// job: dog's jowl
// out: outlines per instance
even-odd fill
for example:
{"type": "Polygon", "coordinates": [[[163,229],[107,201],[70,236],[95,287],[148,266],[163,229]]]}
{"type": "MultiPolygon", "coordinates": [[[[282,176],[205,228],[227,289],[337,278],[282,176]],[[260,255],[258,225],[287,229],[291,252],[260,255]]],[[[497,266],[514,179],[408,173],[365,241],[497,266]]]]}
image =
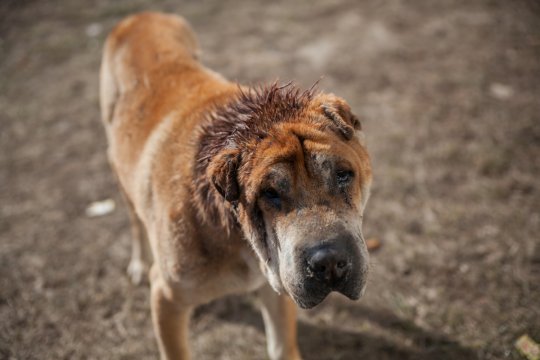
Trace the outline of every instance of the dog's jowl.
{"type": "Polygon", "coordinates": [[[114,28],[106,41],[102,64],[100,97],[103,121],[109,144],[108,155],[131,213],[133,236],[133,255],[127,271],[136,284],[148,273],[150,281],[152,317],[161,357],[165,359],[189,359],[187,336],[190,313],[196,306],[227,294],[258,292],[266,330],[269,355],[273,359],[300,359],[296,341],[296,307],[309,308],[317,305],[333,290],[357,300],[364,292],[368,271],[368,254],[361,230],[363,213],[369,194],[371,171],[360,123],[344,100],[334,95],[287,85],[272,84],[245,88],[229,81],[199,63],[197,41],[188,24],[179,16],[144,13],[127,18],[114,28]]]}

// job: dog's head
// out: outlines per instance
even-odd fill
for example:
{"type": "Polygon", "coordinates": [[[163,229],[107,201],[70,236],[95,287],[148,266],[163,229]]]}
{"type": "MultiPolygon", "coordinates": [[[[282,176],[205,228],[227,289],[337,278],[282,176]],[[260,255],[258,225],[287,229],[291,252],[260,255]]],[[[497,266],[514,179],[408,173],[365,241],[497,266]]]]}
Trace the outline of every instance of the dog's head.
{"type": "Polygon", "coordinates": [[[344,100],[331,94],[302,93],[292,87],[274,87],[242,95],[231,114],[237,114],[237,130],[228,134],[227,143],[210,161],[208,173],[217,191],[237,208],[237,216],[244,233],[260,259],[265,275],[274,289],[279,292],[286,291],[300,307],[310,308],[318,304],[332,291],[337,291],[352,299],[359,299],[365,287],[368,270],[368,252],[361,232],[363,212],[368,198],[371,179],[371,169],[369,157],[363,143],[360,123],[344,100]]]}

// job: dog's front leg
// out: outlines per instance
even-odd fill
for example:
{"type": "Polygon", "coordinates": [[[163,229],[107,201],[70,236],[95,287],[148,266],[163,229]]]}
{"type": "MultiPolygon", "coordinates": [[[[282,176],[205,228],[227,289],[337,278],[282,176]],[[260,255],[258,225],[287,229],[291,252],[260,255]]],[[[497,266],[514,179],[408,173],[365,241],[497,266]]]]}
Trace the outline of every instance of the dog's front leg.
{"type": "Polygon", "coordinates": [[[258,298],[264,322],[267,341],[267,348],[270,359],[275,360],[299,360],[301,358],[297,343],[297,313],[296,306],[288,296],[283,294],[279,295],[267,284],[257,291],[258,298]]]}
{"type": "Polygon", "coordinates": [[[161,357],[162,360],[185,360],[190,358],[188,346],[188,325],[192,307],[183,305],[175,297],[171,289],[167,286],[158,273],[156,266],[155,264],[152,268],[150,276],[151,288],[151,306],[153,323],[161,357]]]}

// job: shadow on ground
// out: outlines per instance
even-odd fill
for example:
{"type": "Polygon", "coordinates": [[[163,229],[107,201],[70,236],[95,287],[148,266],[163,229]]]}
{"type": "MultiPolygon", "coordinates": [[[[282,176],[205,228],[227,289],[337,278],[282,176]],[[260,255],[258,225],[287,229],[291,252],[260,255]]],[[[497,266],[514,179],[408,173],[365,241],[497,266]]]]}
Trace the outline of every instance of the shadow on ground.
{"type": "MultiPolygon", "coordinates": [[[[474,360],[479,358],[474,351],[463,346],[444,335],[424,329],[416,325],[411,321],[400,318],[389,311],[372,308],[358,304],[350,305],[341,303],[337,304],[327,304],[324,308],[333,307],[336,312],[346,311],[350,322],[362,325],[360,330],[356,331],[340,328],[338,323],[324,324],[316,324],[304,318],[299,321],[298,330],[298,339],[302,355],[307,359],[331,359],[354,360],[360,359],[375,360],[395,359],[410,360],[426,360],[430,359],[447,360],[474,360]],[[378,328],[379,335],[374,335],[366,328],[378,328]]],[[[215,302],[199,308],[195,315],[195,322],[201,313],[210,314],[218,320],[245,325],[255,328],[259,333],[264,334],[264,327],[260,313],[252,303],[237,297],[232,297],[222,301],[215,302]]]]}

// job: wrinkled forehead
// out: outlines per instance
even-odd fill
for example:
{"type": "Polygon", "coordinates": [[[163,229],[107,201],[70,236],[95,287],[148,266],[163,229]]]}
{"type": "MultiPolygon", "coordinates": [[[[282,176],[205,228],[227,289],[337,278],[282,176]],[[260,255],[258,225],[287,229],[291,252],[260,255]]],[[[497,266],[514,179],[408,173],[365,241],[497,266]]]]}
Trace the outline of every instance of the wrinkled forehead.
{"type": "Polygon", "coordinates": [[[299,134],[298,130],[279,133],[262,144],[258,158],[257,169],[259,179],[278,183],[284,186],[286,181],[292,182],[292,185],[305,184],[310,181],[320,183],[337,171],[344,170],[358,172],[360,176],[362,164],[361,158],[362,152],[361,145],[353,141],[344,142],[339,136],[319,131],[306,131],[299,134]]]}

